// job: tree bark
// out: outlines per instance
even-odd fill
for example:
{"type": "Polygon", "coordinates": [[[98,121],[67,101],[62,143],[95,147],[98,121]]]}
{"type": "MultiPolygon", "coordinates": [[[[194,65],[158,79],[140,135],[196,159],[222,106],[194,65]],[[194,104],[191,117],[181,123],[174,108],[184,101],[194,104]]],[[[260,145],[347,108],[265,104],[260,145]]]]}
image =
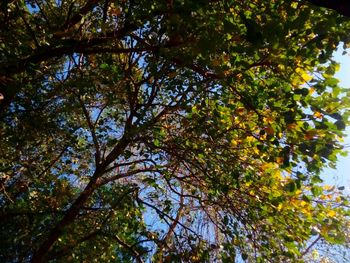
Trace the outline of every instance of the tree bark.
{"type": "Polygon", "coordinates": [[[117,158],[123,152],[130,142],[128,138],[124,136],[115,147],[112,151],[107,157],[105,161],[98,166],[97,167],[91,179],[85,188],[67,211],[62,220],[57,223],[55,227],[51,230],[48,236],[39,248],[34,254],[30,262],[33,263],[41,263],[46,262],[46,257],[49,252],[59,237],[63,234],[64,228],[72,223],[78,215],[80,210],[96,189],[99,185],[98,180],[104,175],[106,167],[117,158]]]}
{"type": "Polygon", "coordinates": [[[46,255],[51,249],[54,244],[63,233],[64,227],[70,224],[76,217],[79,213],[80,209],[94,191],[96,183],[98,176],[95,174],[93,179],[92,179],[67,212],[61,221],[53,228],[48,237],[43,243],[33,256],[30,263],[41,263],[45,262],[46,255]]]}

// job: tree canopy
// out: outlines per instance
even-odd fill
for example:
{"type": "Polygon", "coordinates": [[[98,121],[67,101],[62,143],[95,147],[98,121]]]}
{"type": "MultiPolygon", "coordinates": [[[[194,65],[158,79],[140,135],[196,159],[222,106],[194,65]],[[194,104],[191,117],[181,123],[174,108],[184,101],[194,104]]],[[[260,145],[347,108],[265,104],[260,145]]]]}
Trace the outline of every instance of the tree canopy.
{"type": "Polygon", "coordinates": [[[342,143],[345,128],[349,123],[350,91],[340,86],[334,75],[340,66],[331,56],[341,44],[346,49],[349,45],[350,20],[333,10],[314,6],[315,1],[253,0],[146,0],[9,0],[1,2],[0,24],[0,262],[236,262],[299,262],[312,261],[311,252],[318,245],[337,247],[345,253],[350,240],[349,199],[339,187],[324,184],[320,175],[324,167],[335,168],[337,157],[345,154],[342,143]]]}
{"type": "Polygon", "coordinates": [[[350,17],[350,5],[349,1],[345,0],[307,0],[310,2],[321,7],[329,8],[332,9],[345,16],[350,17]]]}

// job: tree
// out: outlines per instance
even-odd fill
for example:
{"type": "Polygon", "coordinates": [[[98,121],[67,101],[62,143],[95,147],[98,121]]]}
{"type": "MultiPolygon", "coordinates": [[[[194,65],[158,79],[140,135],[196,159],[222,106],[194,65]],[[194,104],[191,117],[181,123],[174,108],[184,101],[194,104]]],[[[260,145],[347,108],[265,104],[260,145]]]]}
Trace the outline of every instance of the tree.
{"type": "Polygon", "coordinates": [[[344,0],[339,0],[335,1],[329,0],[309,0],[309,2],[310,2],[321,7],[329,8],[332,9],[345,16],[350,17],[350,5],[348,1],[344,0]]]}
{"type": "Polygon", "coordinates": [[[311,7],[307,2],[275,1],[142,1],[83,0],[67,1],[3,1],[1,16],[1,57],[0,61],[1,125],[0,169],[1,175],[1,232],[0,258],[2,262],[142,262],[150,260],[157,262],[231,262],[238,258],[251,262],[302,262],[316,244],[345,245],[349,242],[349,220],[348,199],[338,187],[323,185],[319,174],[325,166],[334,167],[339,154],[344,154],[341,142],[349,115],[349,91],[338,86],[338,80],[333,77],[339,66],[332,58],[332,53],[341,42],[347,48],[350,25],[348,19],[327,10],[311,7]]]}

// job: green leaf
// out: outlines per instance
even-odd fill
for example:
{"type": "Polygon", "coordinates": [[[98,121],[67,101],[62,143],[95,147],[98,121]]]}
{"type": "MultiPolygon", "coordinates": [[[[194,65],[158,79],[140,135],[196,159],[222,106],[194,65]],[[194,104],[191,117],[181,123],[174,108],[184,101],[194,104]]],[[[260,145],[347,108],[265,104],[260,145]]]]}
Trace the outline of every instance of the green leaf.
{"type": "Polygon", "coordinates": [[[346,127],[345,123],[343,122],[345,121],[339,120],[334,123],[336,126],[338,130],[344,130],[346,127]]]}
{"type": "Polygon", "coordinates": [[[241,256],[244,261],[248,259],[248,255],[244,253],[243,252],[241,256]]]}

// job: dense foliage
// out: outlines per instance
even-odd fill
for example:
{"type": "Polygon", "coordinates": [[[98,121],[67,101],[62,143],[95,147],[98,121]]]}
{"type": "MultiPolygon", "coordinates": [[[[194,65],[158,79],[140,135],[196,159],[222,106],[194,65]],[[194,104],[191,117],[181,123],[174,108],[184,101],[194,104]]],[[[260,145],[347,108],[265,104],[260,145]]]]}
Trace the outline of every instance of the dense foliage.
{"type": "Polygon", "coordinates": [[[344,154],[341,143],[349,117],[349,91],[340,87],[333,76],[340,66],[331,58],[338,45],[349,45],[350,20],[332,11],[314,6],[307,1],[261,0],[167,0],[9,0],[1,1],[0,32],[0,262],[230,262],[243,260],[250,262],[303,262],[311,259],[311,252],[319,244],[326,246],[346,246],[349,242],[349,201],[339,188],[323,184],[319,174],[324,167],[335,167],[338,154],[344,154]]]}

